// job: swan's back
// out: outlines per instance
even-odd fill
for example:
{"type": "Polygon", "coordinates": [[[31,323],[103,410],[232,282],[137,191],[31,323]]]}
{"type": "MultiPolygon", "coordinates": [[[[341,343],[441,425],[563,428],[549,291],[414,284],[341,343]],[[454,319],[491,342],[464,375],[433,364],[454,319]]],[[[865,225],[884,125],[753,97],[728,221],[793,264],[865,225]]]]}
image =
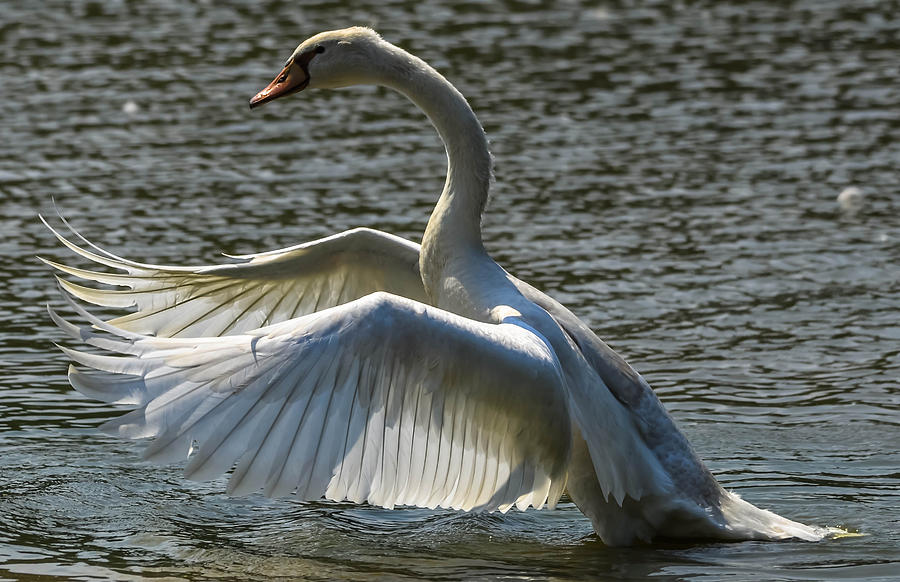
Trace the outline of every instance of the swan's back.
{"type": "Polygon", "coordinates": [[[833,531],[828,529],[810,527],[759,508],[724,490],[698,456],[647,382],[618,354],[614,351],[568,309],[550,297],[524,282],[511,278],[523,295],[548,312],[565,332],[595,373],[597,385],[608,389],[622,408],[621,413],[630,417],[642,443],[651,452],[655,462],[642,470],[639,455],[632,458],[631,471],[646,471],[648,480],[654,478],[653,472],[662,467],[668,487],[662,491],[653,491],[639,499],[627,497],[619,501],[602,491],[597,478],[598,468],[610,459],[594,459],[582,434],[574,434],[573,451],[567,479],[569,493],[573,500],[591,520],[595,530],[605,543],[618,546],[661,538],[729,539],[737,540],[756,539],[772,540],[794,538],[812,541],[820,540],[833,531]]]}

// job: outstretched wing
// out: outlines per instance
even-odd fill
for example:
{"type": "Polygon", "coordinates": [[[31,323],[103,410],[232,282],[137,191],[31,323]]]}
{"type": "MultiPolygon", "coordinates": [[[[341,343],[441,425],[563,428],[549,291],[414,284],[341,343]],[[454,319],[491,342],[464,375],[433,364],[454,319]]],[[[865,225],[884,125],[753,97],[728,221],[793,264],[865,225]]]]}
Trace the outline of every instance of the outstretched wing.
{"type": "Polygon", "coordinates": [[[115,273],[81,269],[45,259],[40,259],[61,272],[86,280],[121,287],[117,289],[90,288],[58,277],[63,288],[80,299],[101,306],[123,308],[135,307],[136,311],[110,321],[116,326],[129,331],[163,337],[198,337],[237,334],[352,301],[373,292],[384,291],[428,303],[418,269],[419,245],[380,231],[360,228],[284,249],[258,254],[232,257],[245,262],[215,266],[187,267],[144,264],[121,258],[94,245],[72,230],[91,250],[83,248],[66,238],[43,221],[64,245],[85,259],[122,272],[115,273]]]}
{"type": "Polygon", "coordinates": [[[270,497],[294,493],[304,499],[345,499],[388,507],[396,504],[486,510],[555,504],[564,487],[571,437],[565,392],[555,356],[535,334],[514,324],[483,324],[408,299],[377,292],[355,301],[240,335],[202,338],[156,338],[130,332],[102,322],[75,306],[94,327],[77,327],[50,313],[61,328],[91,345],[125,356],[95,355],[62,348],[78,363],[91,369],[69,368],[72,385],[89,397],[136,407],[132,412],[106,423],[104,430],[130,438],[156,437],[145,452],[150,459],[165,462],[187,457],[186,476],[202,480],[220,475],[237,463],[229,482],[229,492],[242,495],[262,488],[270,497]]]}

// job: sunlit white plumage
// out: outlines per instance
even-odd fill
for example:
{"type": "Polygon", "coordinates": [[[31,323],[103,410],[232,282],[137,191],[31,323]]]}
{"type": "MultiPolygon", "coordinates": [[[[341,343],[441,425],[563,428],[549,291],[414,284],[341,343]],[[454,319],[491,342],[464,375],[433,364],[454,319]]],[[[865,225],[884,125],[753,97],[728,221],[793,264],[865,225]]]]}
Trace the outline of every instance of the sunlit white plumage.
{"type": "Polygon", "coordinates": [[[820,540],[825,533],[759,509],[723,490],[695,454],[645,381],[561,304],[505,272],[484,251],[479,224],[491,179],[491,160],[483,130],[462,95],[430,66],[362,27],[319,34],[298,46],[280,75],[250,102],[254,106],[306,88],[332,88],[365,83],[387,86],[405,94],[427,114],[446,145],[449,161],[447,181],[419,245],[375,230],[357,229],[287,249],[238,258],[242,263],[205,267],[152,266],[122,259],[82,240],[87,249],[56,234],[65,245],[83,257],[121,272],[104,274],[46,261],[64,273],[120,289],[95,289],[60,280],[66,292],[102,307],[136,307],[133,313],[104,323],[75,306],[92,326],[73,326],[51,311],[61,329],[91,345],[116,355],[97,355],[64,349],[81,368],[70,368],[71,384],[88,396],[136,408],[104,427],[125,437],[155,437],[145,454],[159,462],[188,458],[186,473],[190,478],[209,479],[234,468],[228,491],[370,502],[380,506],[412,505],[489,511],[555,505],[565,487],[606,544],[625,544],[662,537],[820,540]]]}

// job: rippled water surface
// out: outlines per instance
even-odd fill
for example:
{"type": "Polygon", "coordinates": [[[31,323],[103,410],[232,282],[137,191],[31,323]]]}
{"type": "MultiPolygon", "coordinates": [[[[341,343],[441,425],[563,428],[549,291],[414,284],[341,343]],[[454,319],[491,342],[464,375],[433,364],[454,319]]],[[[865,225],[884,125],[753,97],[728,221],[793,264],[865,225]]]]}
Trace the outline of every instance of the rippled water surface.
{"type": "Polygon", "coordinates": [[[0,578],[147,579],[455,579],[872,580],[900,579],[900,66],[900,6],[895,2],[752,2],[740,4],[561,2],[552,10],[537,2],[231,2],[0,2],[0,226],[0,578]],[[51,196],[83,233],[122,255],[152,262],[194,264],[218,261],[217,253],[266,251],[364,224],[418,240],[446,171],[443,148],[425,118],[404,99],[384,89],[360,88],[298,96],[250,113],[246,100],[273,77],[295,45],[313,32],[364,23],[434,64],[468,96],[491,137],[498,181],[484,225],[486,244],[500,264],[567,304],[645,375],[719,479],[753,502],[809,524],[843,526],[866,535],[819,543],[702,544],[608,549],[593,536],[588,521],[567,501],[556,511],[478,515],[224,496],[224,480],[197,484],[183,479],[177,466],[156,467],[140,461],[140,446],[105,436],[93,428],[115,410],[79,396],[66,384],[66,358],[50,343],[64,339],[46,317],[45,303],[60,304],[51,275],[33,256],[70,259],[37,220],[37,212],[53,214],[51,196]],[[841,211],[835,196],[850,185],[862,189],[865,202],[857,212],[841,211]]]}

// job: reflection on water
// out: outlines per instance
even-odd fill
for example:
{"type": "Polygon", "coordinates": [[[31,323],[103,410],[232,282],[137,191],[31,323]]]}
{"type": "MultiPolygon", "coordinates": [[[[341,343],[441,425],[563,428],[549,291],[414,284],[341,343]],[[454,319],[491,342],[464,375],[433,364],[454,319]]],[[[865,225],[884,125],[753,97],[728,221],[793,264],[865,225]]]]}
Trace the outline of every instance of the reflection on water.
{"type": "Polygon", "coordinates": [[[531,2],[437,4],[432,2],[305,3],[0,2],[4,114],[0,118],[0,435],[0,577],[32,574],[79,579],[304,577],[314,579],[606,578],[615,579],[891,579],[898,567],[900,461],[898,176],[900,11],[890,3],[755,3],[737,6],[623,5],[571,1],[551,10],[531,2]],[[299,41],[315,31],[364,23],[435,64],[469,97],[491,137],[498,168],[494,200],[485,221],[486,244],[500,263],[572,307],[646,376],[720,479],[755,503],[804,522],[855,528],[868,535],[820,544],[714,544],[609,550],[592,537],[590,525],[568,501],[555,512],[479,515],[225,497],[223,481],[195,484],[181,479],[178,467],[156,467],[138,461],[138,447],[106,437],[92,428],[114,411],[70,391],[43,304],[57,300],[50,276],[32,257],[61,253],[34,215],[52,212],[51,196],[86,234],[128,257],[179,264],[209,263],[218,253],[269,250],[364,224],[418,240],[443,179],[446,163],[436,135],[405,100],[385,90],[367,88],[308,95],[251,113],[245,105],[299,41]],[[849,186],[866,193],[858,211],[844,212],[835,198],[849,186]]]}

